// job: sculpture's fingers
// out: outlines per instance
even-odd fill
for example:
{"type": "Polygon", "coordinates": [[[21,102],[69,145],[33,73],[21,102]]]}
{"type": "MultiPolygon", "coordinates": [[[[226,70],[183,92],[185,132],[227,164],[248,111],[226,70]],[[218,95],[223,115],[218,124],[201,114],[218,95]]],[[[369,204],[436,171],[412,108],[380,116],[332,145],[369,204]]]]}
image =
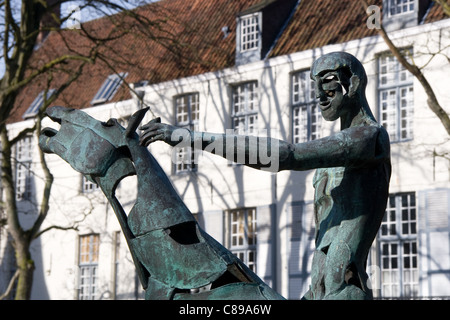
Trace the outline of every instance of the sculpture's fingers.
{"type": "Polygon", "coordinates": [[[152,143],[156,141],[164,140],[164,134],[156,131],[157,132],[150,131],[152,132],[147,132],[147,133],[140,137],[140,145],[147,146],[152,143]]]}
{"type": "Polygon", "coordinates": [[[142,139],[149,137],[160,135],[163,135],[164,133],[164,128],[159,127],[155,126],[143,131],[141,136],[141,140],[142,139]]]}
{"type": "Polygon", "coordinates": [[[151,120],[146,124],[141,126],[139,129],[142,130],[146,130],[154,126],[154,124],[161,123],[161,119],[162,118],[158,117],[156,118],[155,118],[151,120]]]}
{"type": "Polygon", "coordinates": [[[155,123],[150,123],[150,122],[146,124],[139,127],[139,130],[147,130],[151,129],[150,130],[154,128],[156,128],[154,124],[155,123]]]}

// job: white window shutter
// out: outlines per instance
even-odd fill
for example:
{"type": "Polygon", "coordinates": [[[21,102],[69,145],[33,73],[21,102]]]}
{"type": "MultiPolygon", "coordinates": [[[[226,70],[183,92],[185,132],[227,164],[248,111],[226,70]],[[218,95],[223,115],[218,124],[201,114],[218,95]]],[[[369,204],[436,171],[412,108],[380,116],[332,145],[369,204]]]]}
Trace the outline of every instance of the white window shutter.
{"type": "Polygon", "coordinates": [[[314,234],[315,230],[314,223],[314,206],[312,202],[306,203],[302,201],[298,201],[290,204],[288,208],[288,225],[289,229],[288,244],[288,264],[289,286],[288,299],[299,299],[305,294],[309,287],[310,279],[310,272],[314,247],[314,234]]]}
{"type": "Polygon", "coordinates": [[[447,296],[450,283],[448,279],[448,271],[450,268],[450,229],[449,225],[450,217],[450,189],[435,189],[418,192],[419,204],[419,241],[420,265],[421,291],[422,295],[435,296],[447,296]]]}

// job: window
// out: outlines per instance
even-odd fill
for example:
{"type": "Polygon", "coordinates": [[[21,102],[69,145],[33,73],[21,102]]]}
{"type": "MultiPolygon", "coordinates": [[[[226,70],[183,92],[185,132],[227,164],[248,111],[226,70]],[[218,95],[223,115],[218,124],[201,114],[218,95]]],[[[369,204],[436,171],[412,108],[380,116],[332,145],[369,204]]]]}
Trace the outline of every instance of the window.
{"type": "Polygon", "coordinates": [[[381,124],[385,127],[389,134],[391,142],[399,142],[409,140],[413,138],[414,95],[413,94],[413,77],[393,56],[386,55],[379,57],[379,75],[378,79],[379,87],[379,109],[381,124]]]}
{"type": "Polygon", "coordinates": [[[256,130],[258,115],[258,92],[257,94],[258,85],[256,81],[252,81],[238,85],[232,87],[232,120],[233,128],[236,134],[253,134],[256,130]]]}
{"type": "Polygon", "coordinates": [[[381,274],[381,292],[383,297],[418,297],[418,282],[419,278],[418,263],[417,218],[415,193],[400,193],[389,196],[388,206],[379,231],[381,274]]]}
{"type": "Polygon", "coordinates": [[[241,38],[240,44],[241,44],[240,48],[241,52],[244,52],[253,50],[258,49],[259,45],[260,33],[259,21],[259,17],[258,13],[242,17],[240,23],[240,40],[241,38]]]}
{"type": "Polygon", "coordinates": [[[97,93],[93,99],[91,103],[94,105],[103,103],[110,100],[114,95],[115,94],[122,83],[124,78],[127,76],[127,73],[122,72],[122,73],[110,75],[104,82],[97,93]]]}
{"type": "Polygon", "coordinates": [[[93,192],[100,189],[100,188],[97,184],[93,182],[88,179],[83,175],[82,178],[82,193],[88,193],[93,192]]]}
{"type": "MultiPolygon", "coordinates": [[[[198,130],[199,116],[199,93],[191,93],[175,97],[175,108],[176,126],[194,131],[198,130]]],[[[188,146],[182,147],[175,147],[176,156],[174,162],[175,168],[175,172],[178,173],[195,170],[196,166],[196,152],[192,147],[188,146]]]]}
{"type": "Polygon", "coordinates": [[[18,141],[16,148],[16,200],[20,201],[23,200],[30,200],[32,195],[31,188],[31,180],[32,146],[32,136],[28,136],[18,141]]]}
{"type": "Polygon", "coordinates": [[[79,241],[79,293],[78,298],[81,300],[93,300],[96,298],[97,288],[98,275],[97,273],[98,269],[99,249],[99,234],[91,234],[89,235],[80,236],[79,241]]]}
{"type": "Polygon", "coordinates": [[[229,229],[228,236],[229,237],[228,242],[230,251],[234,254],[250,268],[254,272],[256,272],[256,244],[257,240],[256,221],[256,208],[248,208],[244,209],[235,209],[228,212],[229,229]]]}
{"type": "Polygon", "coordinates": [[[415,11],[414,10],[414,4],[415,0],[388,0],[388,11],[390,16],[393,16],[407,13],[415,11]]]}
{"type": "Polygon", "coordinates": [[[29,107],[23,116],[24,119],[26,119],[34,117],[38,114],[39,110],[44,104],[47,100],[51,98],[55,91],[55,89],[51,89],[49,90],[45,90],[39,93],[39,94],[29,107]]]}
{"type": "Polygon", "coordinates": [[[322,119],[321,112],[316,101],[314,85],[314,81],[310,79],[310,70],[306,71],[303,71],[292,74],[292,82],[291,99],[293,107],[292,110],[292,127],[293,143],[300,143],[320,138],[321,125],[322,119]]]}

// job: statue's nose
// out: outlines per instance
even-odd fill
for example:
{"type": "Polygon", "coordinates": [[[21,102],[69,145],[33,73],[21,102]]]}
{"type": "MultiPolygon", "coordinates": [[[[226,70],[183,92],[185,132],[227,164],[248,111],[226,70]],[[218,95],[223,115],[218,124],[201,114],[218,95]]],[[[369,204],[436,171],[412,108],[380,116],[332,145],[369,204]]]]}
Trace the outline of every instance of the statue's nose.
{"type": "Polygon", "coordinates": [[[327,94],[326,93],[322,88],[322,87],[316,84],[315,92],[316,94],[316,99],[320,101],[318,102],[322,105],[325,105],[329,103],[327,94]]]}

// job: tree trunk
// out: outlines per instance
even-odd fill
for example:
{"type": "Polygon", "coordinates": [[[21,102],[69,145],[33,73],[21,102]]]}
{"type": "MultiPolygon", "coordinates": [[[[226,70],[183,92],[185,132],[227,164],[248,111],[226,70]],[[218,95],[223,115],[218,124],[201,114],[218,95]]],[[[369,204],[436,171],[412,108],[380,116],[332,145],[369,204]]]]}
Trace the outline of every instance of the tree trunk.
{"type": "Polygon", "coordinates": [[[16,243],[15,247],[16,249],[16,261],[19,272],[18,280],[16,290],[15,300],[29,300],[31,296],[31,293],[33,281],[33,276],[35,267],[34,262],[31,257],[31,254],[29,248],[30,244],[27,239],[21,239],[19,244],[16,243]]]}
{"type": "Polygon", "coordinates": [[[23,230],[19,222],[17,207],[15,196],[15,187],[13,179],[12,148],[5,125],[2,125],[0,134],[2,150],[1,171],[1,177],[5,195],[5,210],[7,214],[7,225],[8,231],[12,238],[16,255],[16,265],[19,271],[18,282],[16,289],[16,295],[15,299],[25,300],[30,298],[31,294],[34,267],[34,263],[31,258],[30,248],[31,240],[29,233],[23,230]]]}

